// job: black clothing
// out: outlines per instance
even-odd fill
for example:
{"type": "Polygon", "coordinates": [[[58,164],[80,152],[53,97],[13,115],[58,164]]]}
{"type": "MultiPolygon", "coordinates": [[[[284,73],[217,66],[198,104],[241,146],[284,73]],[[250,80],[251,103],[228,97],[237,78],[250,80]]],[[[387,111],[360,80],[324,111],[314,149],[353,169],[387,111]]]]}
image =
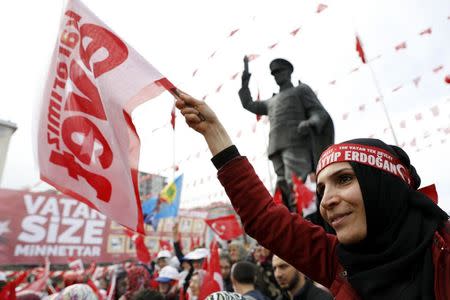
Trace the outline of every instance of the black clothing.
{"type": "MultiPolygon", "coordinates": [[[[325,291],[314,285],[312,281],[311,280],[306,278],[305,284],[304,285],[299,291],[299,292],[294,295],[292,300],[332,300],[333,296],[329,293],[325,291]]],[[[281,295],[275,300],[291,300],[289,296],[285,290],[282,295],[281,295]]]]}

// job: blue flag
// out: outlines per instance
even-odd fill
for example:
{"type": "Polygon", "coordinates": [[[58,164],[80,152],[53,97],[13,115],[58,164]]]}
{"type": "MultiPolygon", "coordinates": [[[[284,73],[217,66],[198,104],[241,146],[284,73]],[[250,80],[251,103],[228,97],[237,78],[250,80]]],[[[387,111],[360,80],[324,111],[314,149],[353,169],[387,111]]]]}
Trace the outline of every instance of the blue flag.
{"type": "Polygon", "coordinates": [[[160,218],[176,217],[178,214],[182,185],[183,177],[183,173],[172,182],[165,186],[158,196],[153,197],[146,201],[142,205],[142,209],[144,217],[144,222],[152,226],[156,231],[160,218]]]}

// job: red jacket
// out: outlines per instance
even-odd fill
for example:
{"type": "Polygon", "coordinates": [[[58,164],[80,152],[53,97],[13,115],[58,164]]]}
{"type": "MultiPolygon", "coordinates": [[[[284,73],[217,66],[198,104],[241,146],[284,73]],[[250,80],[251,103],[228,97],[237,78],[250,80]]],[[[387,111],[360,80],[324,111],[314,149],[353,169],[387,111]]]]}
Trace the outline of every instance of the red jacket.
{"type": "MultiPolygon", "coordinates": [[[[330,289],[336,299],[361,299],[346,278],[346,273],[343,267],[339,262],[336,254],[337,238],[333,235],[327,234],[320,226],[316,226],[296,214],[290,213],[285,206],[275,204],[271,196],[256,174],[253,168],[245,157],[237,157],[225,164],[218,172],[218,177],[225,189],[236,211],[240,216],[246,232],[264,246],[299,270],[310,278],[330,289]]],[[[448,222],[444,228],[435,233],[434,240],[431,246],[435,274],[435,293],[436,299],[450,299],[450,223],[448,222]]]]}

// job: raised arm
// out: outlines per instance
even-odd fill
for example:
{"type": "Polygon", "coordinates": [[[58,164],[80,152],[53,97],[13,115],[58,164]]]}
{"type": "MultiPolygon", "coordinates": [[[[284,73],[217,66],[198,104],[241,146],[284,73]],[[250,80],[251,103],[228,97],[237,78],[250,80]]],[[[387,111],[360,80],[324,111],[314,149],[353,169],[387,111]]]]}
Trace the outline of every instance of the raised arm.
{"type": "Polygon", "coordinates": [[[244,70],[242,74],[242,86],[238,93],[241,101],[242,106],[247,110],[258,115],[267,115],[268,111],[267,104],[263,101],[253,101],[249,87],[249,82],[251,75],[249,72],[248,63],[248,57],[244,55],[244,70]]]}

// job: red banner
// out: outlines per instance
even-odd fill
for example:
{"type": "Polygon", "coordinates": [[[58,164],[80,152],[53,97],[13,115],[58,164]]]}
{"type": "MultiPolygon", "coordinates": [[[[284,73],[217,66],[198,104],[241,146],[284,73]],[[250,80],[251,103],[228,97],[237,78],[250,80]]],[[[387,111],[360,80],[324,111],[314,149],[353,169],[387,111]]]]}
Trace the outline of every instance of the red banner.
{"type": "MultiPolygon", "coordinates": [[[[35,193],[16,190],[0,189],[0,265],[31,264],[43,264],[43,257],[49,256],[51,264],[67,264],[74,260],[80,259],[84,264],[108,262],[121,262],[128,259],[136,259],[136,253],[135,244],[132,238],[126,234],[123,227],[85,204],[67,196],[55,192],[35,193]]],[[[204,242],[206,212],[180,210],[178,220],[184,247],[189,250],[190,237],[194,237],[200,241],[204,242]]],[[[145,244],[153,254],[160,250],[159,239],[171,241],[172,231],[175,220],[172,218],[162,219],[156,233],[149,225],[146,229],[145,244]]]]}
{"type": "Polygon", "coordinates": [[[12,190],[0,189],[0,265],[25,264],[31,264],[42,263],[44,257],[48,256],[52,264],[67,264],[72,257],[82,259],[84,263],[97,262],[119,262],[136,256],[134,247],[128,242],[123,234],[123,227],[116,224],[95,210],[90,208],[85,204],[63,195],[59,195],[53,192],[49,193],[34,193],[12,190]]]}

